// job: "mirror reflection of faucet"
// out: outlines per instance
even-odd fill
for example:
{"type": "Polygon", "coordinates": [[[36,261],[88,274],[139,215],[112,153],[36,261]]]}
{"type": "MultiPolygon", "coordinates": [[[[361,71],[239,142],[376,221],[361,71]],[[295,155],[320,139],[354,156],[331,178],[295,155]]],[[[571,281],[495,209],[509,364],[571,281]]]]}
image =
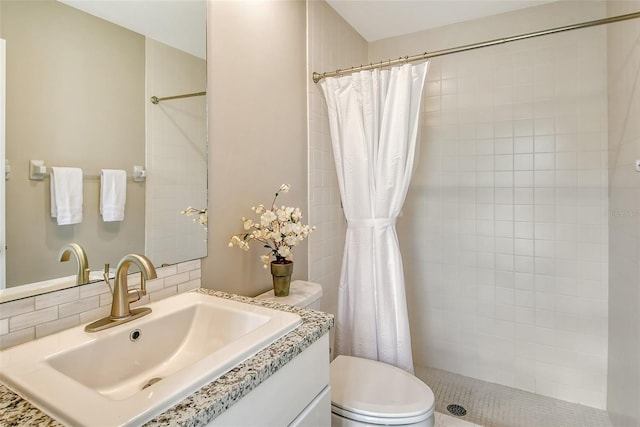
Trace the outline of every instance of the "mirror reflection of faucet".
{"type": "MultiPolygon", "coordinates": [[[[94,332],[109,328],[135,319],[151,313],[151,309],[147,307],[143,307],[131,309],[129,304],[139,300],[142,296],[146,295],[146,281],[157,278],[156,271],[151,261],[143,255],[137,254],[128,254],[121,259],[116,268],[115,279],[112,291],[113,297],[110,316],[103,318],[91,323],[85,327],[85,332],[94,332]],[[129,289],[127,281],[128,269],[131,264],[136,265],[140,271],[141,275],[141,284],[140,289],[129,289]]],[[[111,284],[107,277],[108,265],[105,265],[105,280],[111,289],[111,284]]]]}
{"type": "MultiPolygon", "coordinates": [[[[89,278],[90,282],[91,283],[99,281],[105,281],[105,274],[108,279],[114,279],[115,277],[115,270],[116,269],[107,267],[107,270],[91,270],[89,274],[89,278]]],[[[110,264],[104,264],[107,266],[110,264]]]]}
{"type": "Polygon", "coordinates": [[[73,254],[76,260],[77,264],[76,285],[89,283],[90,273],[88,259],[85,251],[83,247],[76,243],[70,243],[63,246],[60,250],[58,256],[60,262],[65,262],[70,260],[71,254],[73,254]]]}
{"type": "Polygon", "coordinates": [[[58,260],[61,262],[66,262],[70,260],[72,253],[77,262],[76,283],[78,285],[87,284],[93,282],[105,280],[106,276],[110,279],[115,278],[115,269],[109,268],[109,264],[105,264],[105,270],[93,271],[89,268],[88,258],[84,249],[80,244],[74,243],[70,243],[64,245],[60,250],[58,254],[58,260]]]}

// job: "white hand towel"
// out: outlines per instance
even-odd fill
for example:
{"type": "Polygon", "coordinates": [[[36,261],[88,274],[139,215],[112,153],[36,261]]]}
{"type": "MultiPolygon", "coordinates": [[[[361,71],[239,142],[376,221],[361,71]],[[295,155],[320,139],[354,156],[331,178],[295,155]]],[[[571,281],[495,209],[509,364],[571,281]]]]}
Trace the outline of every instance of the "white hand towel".
{"type": "Polygon", "coordinates": [[[120,170],[103,169],[101,172],[101,186],[100,211],[104,222],[123,221],[124,219],[126,199],[126,187],[127,181],[126,171],[120,170]]]}
{"type": "Polygon", "coordinates": [[[78,224],[82,222],[83,216],[83,173],[81,168],[52,167],[50,178],[51,202],[51,216],[57,219],[57,225],[63,225],[78,224]]]}

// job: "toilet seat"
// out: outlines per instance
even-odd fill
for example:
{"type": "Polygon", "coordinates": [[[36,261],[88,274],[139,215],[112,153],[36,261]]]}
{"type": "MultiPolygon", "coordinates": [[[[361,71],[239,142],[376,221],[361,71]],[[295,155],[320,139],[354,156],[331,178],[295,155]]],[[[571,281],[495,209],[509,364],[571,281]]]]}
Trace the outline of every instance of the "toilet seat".
{"type": "Polygon", "coordinates": [[[361,358],[346,356],[339,356],[330,364],[330,380],[332,395],[332,413],[353,420],[367,423],[385,425],[404,425],[420,422],[432,416],[434,411],[435,398],[429,387],[417,378],[401,369],[381,362],[361,358]]]}
{"type": "Polygon", "coordinates": [[[404,426],[422,422],[432,415],[433,411],[425,413],[419,416],[403,418],[390,418],[370,416],[365,415],[354,412],[347,411],[332,405],[332,413],[351,420],[369,424],[388,426],[397,425],[404,426]]]}

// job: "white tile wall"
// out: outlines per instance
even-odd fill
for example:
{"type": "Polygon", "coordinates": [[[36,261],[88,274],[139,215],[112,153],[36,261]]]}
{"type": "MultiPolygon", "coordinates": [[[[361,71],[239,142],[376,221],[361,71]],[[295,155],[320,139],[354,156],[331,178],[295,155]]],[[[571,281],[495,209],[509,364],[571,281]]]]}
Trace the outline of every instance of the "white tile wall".
{"type": "MultiPolygon", "coordinates": [[[[640,98],[640,69],[638,40],[640,36],[640,21],[633,20],[608,28],[609,120],[609,239],[610,243],[609,300],[609,354],[608,387],[608,408],[613,424],[617,426],[640,425],[640,315],[640,173],[634,171],[634,161],[640,158],[640,106],[637,102],[640,98]]],[[[615,15],[640,11],[640,1],[635,0],[626,2],[609,0],[607,4],[608,14],[615,15]]]]}
{"type": "MultiPolygon", "coordinates": [[[[326,104],[320,86],[310,79],[308,92],[309,136],[309,159],[308,163],[309,179],[309,223],[314,224],[317,228],[309,242],[309,280],[321,283],[323,287],[322,309],[335,314],[337,310],[337,292],[342,260],[346,224],[340,202],[340,197],[331,145],[326,104]]],[[[367,52],[367,43],[324,1],[307,1],[308,26],[309,76],[313,71],[322,72],[366,62],[367,52]]]]}
{"type": "MultiPolygon", "coordinates": [[[[0,350],[86,323],[96,320],[109,314],[112,298],[108,287],[104,281],[21,299],[0,304],[0,350]]],[[[200,287],[201,261],[199,259],[157,269],[158,278],[147,282],[148,295],[131,306],[138,306],[200,287]]],[[[130,275],[129,282],[130,286],[134,287],[139,284],[139,274],[130,275]]]]}
{"type": "MultiPolygon", "coordinates": [[[[415,365],[433,367],[590,406],[605,408],[607,379],[607,220],[607,135],[606,28],[599,27],[433,59],[428,75],[424,101],[422,139],[419,162],[398,227],[407,280],[415,365]]],[[[451,46],[602,17],[606,14],[602,3],[559,3],[370,44],[370,61],[451,46]]]]}

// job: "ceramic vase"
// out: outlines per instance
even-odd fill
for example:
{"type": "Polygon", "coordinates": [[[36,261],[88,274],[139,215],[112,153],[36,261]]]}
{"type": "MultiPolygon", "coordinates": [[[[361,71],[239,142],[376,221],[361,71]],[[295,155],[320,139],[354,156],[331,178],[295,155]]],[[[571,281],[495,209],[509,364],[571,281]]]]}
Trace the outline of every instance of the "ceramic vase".
{"type": "Polygon", "coordinates": [[[290,287],[291,277],[293,269],[293,262],[288,260],[284,262],[278,262],[272,261],[270,265],[273,282],[274,295],[277,297],[281,297],[288,296],[290,287]]]}

